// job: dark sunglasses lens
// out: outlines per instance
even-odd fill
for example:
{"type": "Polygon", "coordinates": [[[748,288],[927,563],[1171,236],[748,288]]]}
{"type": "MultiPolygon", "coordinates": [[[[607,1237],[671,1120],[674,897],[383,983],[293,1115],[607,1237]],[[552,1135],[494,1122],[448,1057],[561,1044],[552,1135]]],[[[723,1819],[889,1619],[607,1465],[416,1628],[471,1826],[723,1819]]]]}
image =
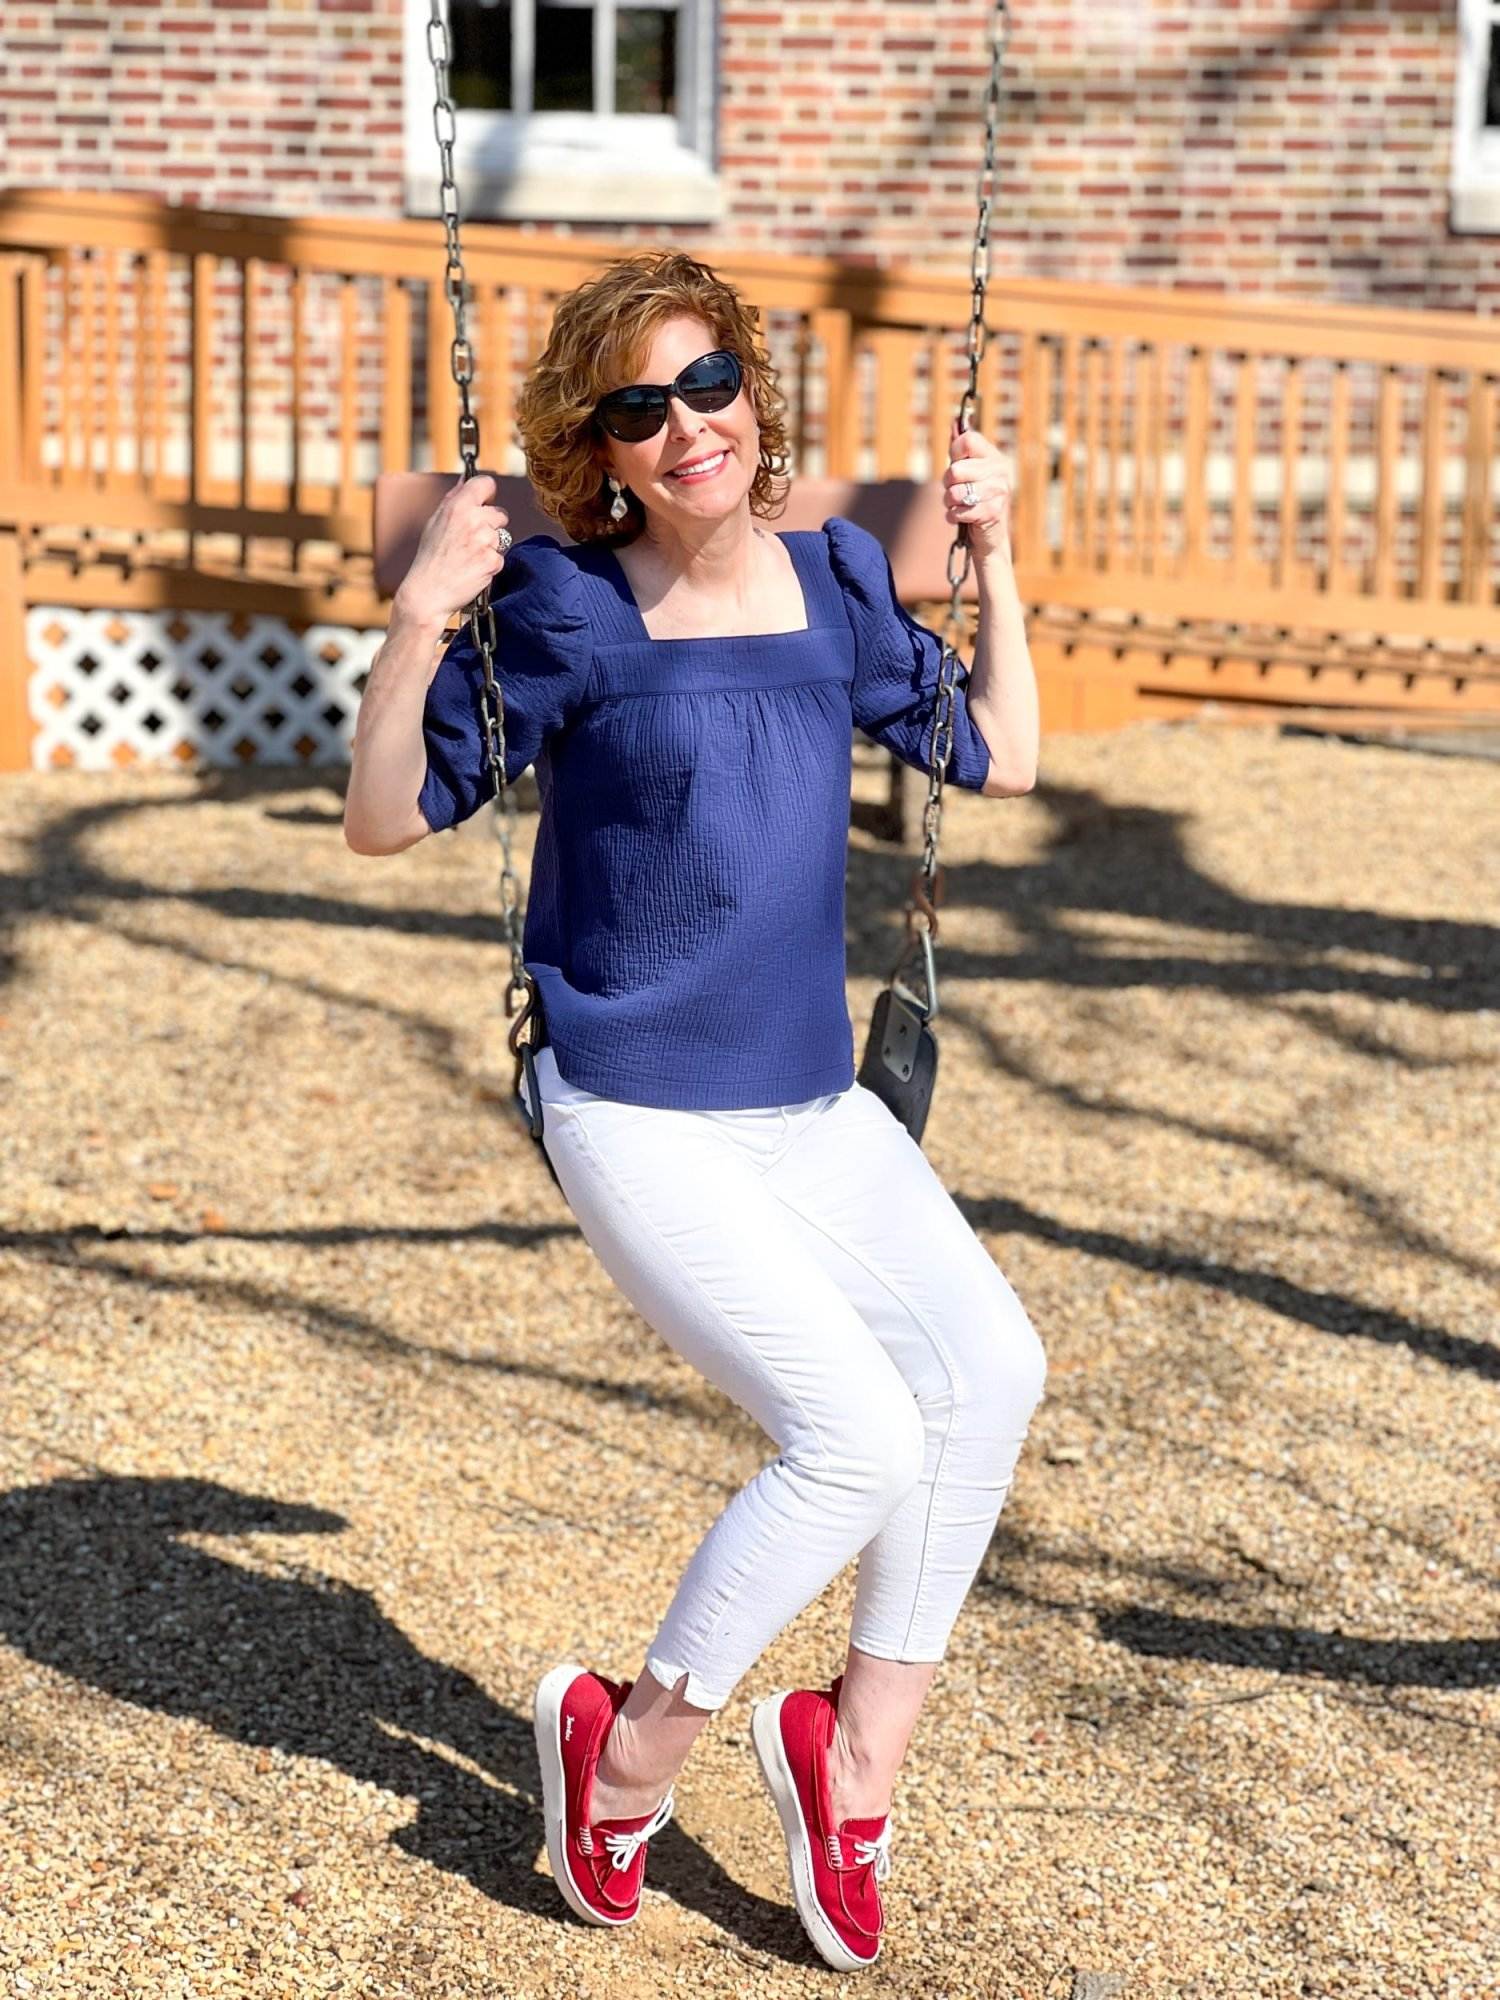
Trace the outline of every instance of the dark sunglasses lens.
{"type": "MultiPolygon", "coordinates": [[[[648,385],[633,385],[605,396],[596,408],[601,423],[611,435],[623,442],[641,442],[656,434],[666,420],[667,400],[661,389],[648,385]]],[[[679,377],[675,388],[692,410],[704,413],[723,409],[737,397],[742,383],[742,368],[737,356],[727,351],[717,351],[690,364],[679,377]]]]}
{"type": "Polygon", "coordinates": [[[734,400],[741,386],[741,368],[737,357],[725,350],[705,356],[691,364],[679,378],[680,389],[689,406],[700,413],[720,410],[734,400]]]}
{"type": "Polygon", "coordinates": [[[633,442],[647,439],[660,429],[666,417],[666,401],[658,389],[636,385],[601,399],[597,412],[607,431],[621,441],[633,442]]]}

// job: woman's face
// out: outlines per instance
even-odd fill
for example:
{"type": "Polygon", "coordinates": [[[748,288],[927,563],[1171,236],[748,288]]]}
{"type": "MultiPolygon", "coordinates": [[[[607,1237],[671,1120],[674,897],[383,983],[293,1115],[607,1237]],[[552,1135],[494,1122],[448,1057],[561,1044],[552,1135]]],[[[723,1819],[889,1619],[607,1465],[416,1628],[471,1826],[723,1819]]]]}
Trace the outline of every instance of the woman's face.
{"type": "MultiPolygon", "coordinates": [[[[747,380],[730,406],[711,413],[696,413],[677,397],[669,399],[666,421],[655,436],[635,444],[603,436],[604,467],[633,492],[648,512],[676,522],[715,522],[745,503],[759,465],[759,431],[747,380]],[[680,477],[678,471],[707,461],[702,471],[680,477]]],[[[639,373],[608,387],[623,387],[634,381],[668,384],[690,363],[718,346],[712,331],[699,319],[682,315],[658,326],[639,373]]]]}

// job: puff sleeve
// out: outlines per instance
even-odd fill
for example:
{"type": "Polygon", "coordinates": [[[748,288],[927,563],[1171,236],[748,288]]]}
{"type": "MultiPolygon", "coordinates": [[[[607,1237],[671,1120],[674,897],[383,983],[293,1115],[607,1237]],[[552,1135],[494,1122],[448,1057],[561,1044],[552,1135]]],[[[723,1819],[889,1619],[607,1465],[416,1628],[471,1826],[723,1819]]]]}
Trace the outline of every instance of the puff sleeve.
{"type": "MultiPolygon", "coordinates": [[[[553,537],[538,534],[514,544],[490,590],[499,645],[494,665],[504,705],[506,784],[511,784],[535,761],[549,735],[564,725],[581,699],[592,667],[592,642],[578,570],[553,537]]],[[[419,809],[433,831],[450,827],[470,817],[493,792],[485,761],[481,691],[485,682],[482,659],[466,622],[450,641],[428,687],[423,718],[427,771],[418,796],[419,809]]]]}
{"type": "MultiPolygon", "coordinates": [[[[855,635],[855,668],[852,696],[856,725],[911,766],[927,770],[943,647],[939,637],[913,620],[897,598],[889,561],[879,541],[869,531],[837,515],[823,525],[832,569],[855,635]]],[[[969,713],[966,691],[967,674],[961,663],[954,690],[952,745],[943,780],[969,790],[982,790],[992,762],[988,746],[969,713]]]]}

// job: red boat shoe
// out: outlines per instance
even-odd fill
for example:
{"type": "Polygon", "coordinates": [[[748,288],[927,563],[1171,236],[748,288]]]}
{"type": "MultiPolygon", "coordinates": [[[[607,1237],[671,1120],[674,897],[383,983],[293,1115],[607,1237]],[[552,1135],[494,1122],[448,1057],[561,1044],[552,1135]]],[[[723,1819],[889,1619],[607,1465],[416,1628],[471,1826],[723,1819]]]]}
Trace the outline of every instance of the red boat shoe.
{"type": "Polygon", "coordinates": [[[854,1970],[872,1963],[879,1954],[884,1917],[878,1884],[890,1875],[890,1815],[847,1818],[835,1825],[831,1813],[827,1756],[833,1739],[841,1674],[826,1692],[802,1689],[775,1693],[756,1703],[752,1711],[752,1736],[761,1769],[775,1801],[788,1847],[791,1885],[798,1912],[810,1940],[828,1963],[840,1970],[854,1970]]]}
{"type": "Polygon", "coordinates": [[[616,1715],[630,1692],[631,1683],[613,1681],[567,1662],[552,1669],[539,1683],[535,1705],[535,1730],[541,1773],[548,1854],[559,1890],[574,1912],[588,1923],[624,1924],[638,1915],[644,1873],[646,1841],[673,1815],[673,1787],[650,1814],[590,1821],[595,1769],[616,1715]]]}

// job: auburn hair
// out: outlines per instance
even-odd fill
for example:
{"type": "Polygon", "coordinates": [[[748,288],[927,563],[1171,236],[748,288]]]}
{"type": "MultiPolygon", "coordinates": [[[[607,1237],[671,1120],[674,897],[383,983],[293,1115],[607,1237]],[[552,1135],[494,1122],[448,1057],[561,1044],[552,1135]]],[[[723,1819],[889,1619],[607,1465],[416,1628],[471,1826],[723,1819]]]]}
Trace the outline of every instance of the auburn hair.
{"type": "Polygon", "coordinates": [[[617,524],[608,515],[613,496],[597,454],[603,434],[593,415],[597,402],[608,390],[638,377],[655,330],[677,316],[694,316],[710,327],[713,347],[729,349],[739,357],[759,428],[759,463],[748,494],[751,512],[766,518],[780,512],[785,500],[788,458],[785,401],[761,336],[758,311],[707,266],[678,249],[663,249],[622,255],[558,300],[546,345],[526,376],[517,398],[516,423],[528,473],[540,504],[574,542],[630,542],[645,526],[644,508],[634,492],[624,489],[628,512],[617,524]]]}

